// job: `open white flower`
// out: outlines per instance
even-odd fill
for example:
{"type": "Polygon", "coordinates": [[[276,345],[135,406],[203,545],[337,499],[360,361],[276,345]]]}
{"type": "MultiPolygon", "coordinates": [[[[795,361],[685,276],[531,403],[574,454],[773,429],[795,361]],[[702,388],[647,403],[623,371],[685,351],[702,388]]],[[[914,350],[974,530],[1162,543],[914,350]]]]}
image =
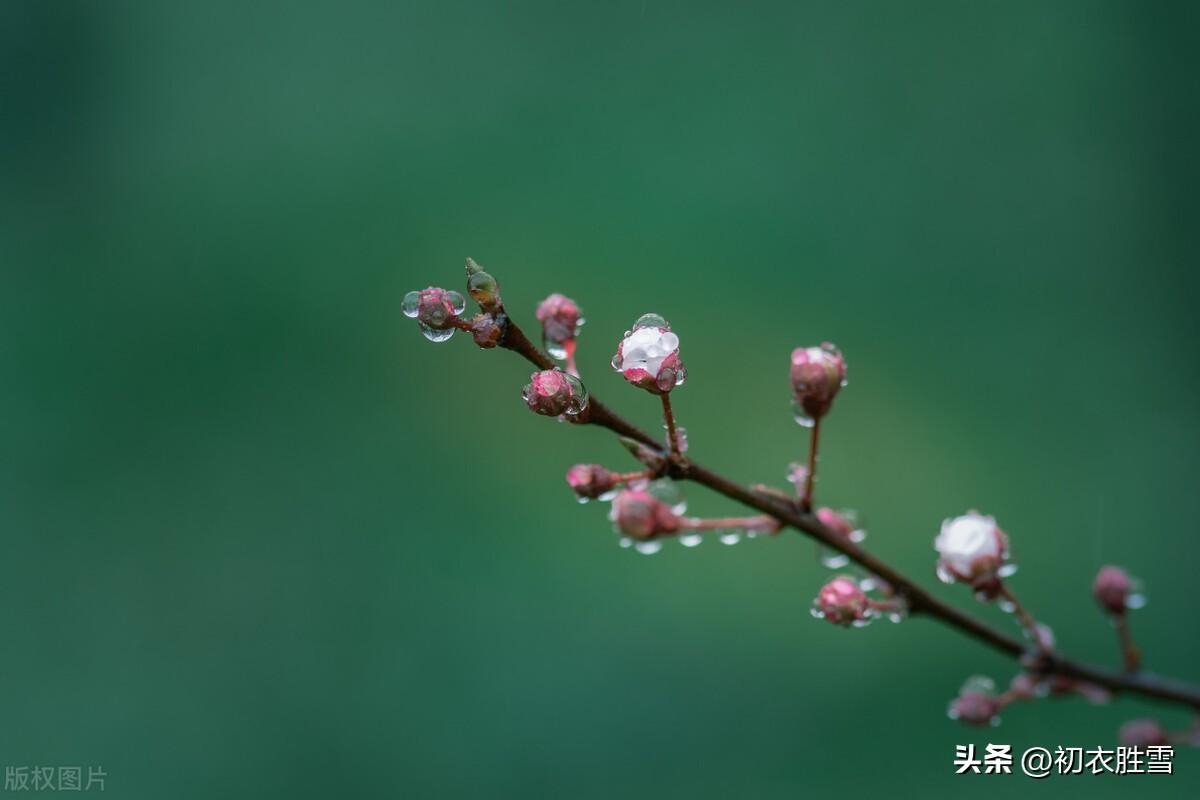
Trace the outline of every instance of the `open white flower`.
{"type": "Polygon", "coordinates": [[[940,556],[939,575],[949,582],[958,581],[971,582],[994,579],[998,570],[1007,557],[1007,538],[997,525],[994,518],[971,511],[965,515],[944,521],[939,535],[933,543],[940,556]]]}
{"type": "Polygon", "coordinates": [[[623,370],[642,369],[654,377],[658,375],[665,360],[679,349],[679,337],[671,331],[650,327],[635,330],[629,338],[624,341],[622,350],[623,370]]]}
{"type": "Polygon", "coordinates": [[[622,341],[612,362],[614,369],[621,372],[627,381],[657,394],[667,393],[687,377],[679,356],[679,337],[671,331],[666,321],[656,315],[644,315],[622,341]]]}

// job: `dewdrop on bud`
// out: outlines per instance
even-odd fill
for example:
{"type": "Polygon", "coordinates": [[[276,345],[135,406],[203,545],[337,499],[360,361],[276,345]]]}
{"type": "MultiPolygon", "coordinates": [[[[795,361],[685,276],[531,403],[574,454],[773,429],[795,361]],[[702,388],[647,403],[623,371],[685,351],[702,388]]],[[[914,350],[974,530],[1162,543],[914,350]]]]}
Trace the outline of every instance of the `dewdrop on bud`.
{"type": "Polygon", "coordinates": [[[466,258],[466,264],[467,286],[468,292],[484,312],[493,312],[500,308],[501,302],[499,285],[494,277],[482,269],[482,267],[471,258],[466,258]]]}
{"type": "Polygon", "coordinates": [[[1104,566],[1099,570],[1092,587],[1094,597],[1101,607],[1111,614],[1116,615],[1124,614],[1129,607],[1128,602],[1133,583],[1127,573],[1121,568],[1114,566],[1104,566]]]}
{"type": "Polygon", "coordinates": [[[950,718],[974,726],[994,726],[1000,724],[998,714],[1001,709],[1001,703],[994,694],[994,684],[990,679],[980,676],[974,676],[965,683],[957,696],[949,705],[947,713],[950,718]]]}
{"type": "Polygon", "coordinates": [[[555,359],[564,360],[568,357],[568,353],[579,333],[579,329],[586,321],[582,316],[582,311],[572,299],[556,292],[544,299],[536,308],[536,317],[541,324],[543,333],[543,343],[548,353],[555,359]]]}
{"type": "Polygon", "coordinates": [[[871,614],[869,600],[856,581],[848,576],[839,576],[832,579],[821,588],[814,602],[813,615],[836,625],[845,626],[859,626],[867,624],[870,620],[871,614]]]}
{"type": "Polygon", "coordinates": [[[627,332],[612,360],[614,370],[620,372],[627,381],[654,394],[666,394],[686,380],[687,374],[679,355],[679,337],[671,331],[667,320],[656,314],[646,314],[639,318],[631,330],[627,332]]]}
{"type": "MultiPolygon", "coordinates": [[[[618,493],[613,501],[610,516],[616,529],[625,536],[638,541],[647,541],[662,535],[674,533],[680,529],[680,519],[667,504],[655,497],[650,491],[639,489],[627,489],[618,493]]],[[[640,552],[647,552],[644,548],[640,552]]]]}
{"type": "Polygon", "coordinates": [[[1136,719],[1124,723],[1119,730],[1118,738],[1120,744],[1129,747],[1143,747],[1163,745],[1168,744],[1168,737],[1166,732],[1159,723],[1152,719],[1136,719]]]}
{"type": "Polygon", "coordinates": [[[537,372],[531,375],[531,382],[523,388],[522,396],[531,410],[541,415],[557,417],[564,416],[569,418],[578,416],[587,406],[588,395],[586,389],[578,378],[556,369],[537,372]]]}
{"type": "Polygon", "coordinates": [[[982,599],[995,598],[1000,586],[1000,578],[1004,576],[1008,553],[1008,539],[996,524],[994,518],[972,511],[965,515],[944,521],[934,545],[940,556],[937,567],[938,578],[947,583],[963,582],[971,585],[982,599]]]}
{"type": "Polygon", "coordinates": [[[430,341],[439,342],[445,341],[453,336],[458,318],[465,309],[465,299],[460,293],[435,287],[429,287],[420,291],[413,291],[406,294],[402,302],[402,311],[405,316],[416,319],[423,335],[430,341]]]}
{"type": "Polygon", "coordinates": [[[566,474],[566,481],[581,503],[593,499],[611,499],[620,480],[619,474],[613,472],[598,464],[576,464],[569,469],[566,474]]]}
{"type": "Polygon", "coordinates": [[[790,374],[795,416],[798,423],[809,428],[828,413],[839,390],[846,385],[846,363],[840,351],[831,343],[824,343],[818,347],[797,348],[792,352],[790,374]]]}

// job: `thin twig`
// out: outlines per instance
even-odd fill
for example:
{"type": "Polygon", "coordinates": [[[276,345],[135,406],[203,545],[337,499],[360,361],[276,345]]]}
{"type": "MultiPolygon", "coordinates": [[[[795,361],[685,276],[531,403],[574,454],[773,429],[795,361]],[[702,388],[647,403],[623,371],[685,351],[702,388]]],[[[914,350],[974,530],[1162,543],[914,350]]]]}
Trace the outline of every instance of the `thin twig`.
{"type": "MultiPolygon", "coordinates": [[[[1030,654],[1022,643],[940,600],[885,562],[828,528],[812,513],[801,510],[777,496],[752,490],[688,460],[684,462],[670,462],[665,470],[673,479],[693,481],[744,505],[758,510],[847,556],[870,573],[883,579],[906,601],[910,616],[927,615],[1010,657],[1018,659],[1030,654]]],[[[1125,673],[1070,660],[1056,653],[1048,653],[1036,662],[1039,674],[1062,676],[1102,686],[1115,693],[1125,692],[1182,704],[1200,710],[1200,688],[1183,682],[1145,672],[1125,673]]],[[[590,395],[588,424],[597,425],[661,451],[661,444],[590,395]]],[[[553,369],[553,361],[532,344],[515,322],[505,316],[501,346],[516,352],[541,369],[553,369]]]]}

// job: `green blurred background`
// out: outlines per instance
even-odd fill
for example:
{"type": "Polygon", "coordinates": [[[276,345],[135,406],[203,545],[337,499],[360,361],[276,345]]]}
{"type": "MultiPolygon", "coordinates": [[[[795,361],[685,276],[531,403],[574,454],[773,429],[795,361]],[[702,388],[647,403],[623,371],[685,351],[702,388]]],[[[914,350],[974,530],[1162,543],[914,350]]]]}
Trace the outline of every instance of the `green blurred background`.
{"type": "MultiPolygon", "coordinates": [[[[611,3],[5,3],[0,10],[3,103],[0,121],[0,417],[4,649],[0,757],[4,765],[103,765],[114,797],[796,798],[830,791],[986,798],[1085,790],[1095,797],[1196,796],[1200,756],[1181,750],[1174,777],[954,777],[954,744],[1110,746],[1121,722],[1162,708],[1127,699],[1099,709],[1071,700],[1011,708],[1001,728],[979,732],[947,721],[944,706],[970,673],[1009,679],[1015,665],[925,619],[846,632],[810,619],[809,602],[826,575],[801,537],[639,555],[618,548],[600,507],[572,503],[561,476],[574,461],[630,464],[604,431],[566,428],[523,411],[518,393],[530,370],[508,353],[481,352],[463,338],[432,346],[398,310],[404,292],[431,284],[461,288],[463,257],[473,255],[501,279],[509,308],[528,324],[541,296],[563,290],[587,310],[580,365],[591,388],[644,426],[657,425],[654,399],[626,387],[606,366],[620,333],[643,311],[665,313],[681,335],[691,378],[675,399],[698,459],[740,480],[777,482],[806,445],[788,410],[786,367],[791,347],[832,339],[847,353],[851,380],[827,425],[820,496],[864,512],[876,552],[932,582],[932,539],[942,518],[978,506],[1010,530],[1021,569],[1013,585],[1074,655],[1115,664],[1115,639],[1087,592],[1099,564],[1121,563],[1145,579],[1151,603],[1133,622],[1152,669],[1200,680],[1197,610],[1196,232],[1198,11],[1188,3],[611,3]]],[[[1012,621],[953,586],[936,592],[1011,630],[1012,621]]],[[[734,512],[723,499],[690,489],[693,511],[734,512]]],[[[1166,707],[1159,719],[1182,728],[1188,715],[1166,707]]]]}

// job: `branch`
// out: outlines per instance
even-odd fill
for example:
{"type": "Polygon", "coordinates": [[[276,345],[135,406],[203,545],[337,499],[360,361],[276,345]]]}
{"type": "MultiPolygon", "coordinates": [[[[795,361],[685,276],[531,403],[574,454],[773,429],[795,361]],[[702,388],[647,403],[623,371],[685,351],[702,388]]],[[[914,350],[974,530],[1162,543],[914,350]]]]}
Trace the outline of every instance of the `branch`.
{"type": "MultiPolygon", "coordinates": [[[[869,572],[884,580],[906,601],[910,614],[928,616],[1012,658],[1031,664],[1037,673],[1084,681],[1104,687],[1114,693],[1133,694],[1183,704],[1200,711],[1200,687],[1145,672],[1125,673],[1071,660],[1054,652],[1037,652],[1036,639],[1032,648],[938,599],[902,573],[824,525],[811,511],[799,509],[778,497],[752,490],[702,466],[690,459],[666,460],[664,468],[667,477],[695,482],[748,507],[755,509],[845,555],[869,572]]],[[[589,412],[581,423],[597,425],[661,452],[661,443],[613,411],[591,393],[588,400],[589,412]]],[[[542,370],[554,369],[556,363],[534,345],[511,318],[504,314],[499,346],[517,353],[542,370]]]]}

